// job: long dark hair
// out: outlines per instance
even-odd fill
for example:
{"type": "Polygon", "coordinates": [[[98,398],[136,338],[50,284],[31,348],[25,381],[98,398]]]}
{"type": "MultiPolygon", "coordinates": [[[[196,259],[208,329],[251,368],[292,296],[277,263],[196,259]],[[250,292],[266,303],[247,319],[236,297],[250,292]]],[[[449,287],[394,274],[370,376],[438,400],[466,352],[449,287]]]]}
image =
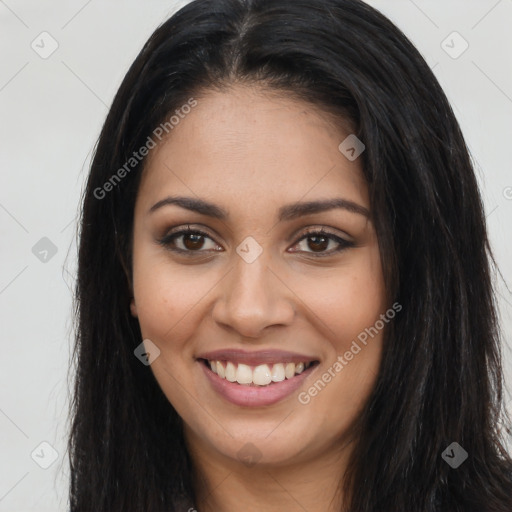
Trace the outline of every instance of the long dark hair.
{"type": "Polygon", "coordinates": [[[504,447],[500,425],[504,418],[500,342],[492,284],[493,262],[486,233],[485,216],[467,147],[448,101],[427,64],[403,33],[379,12],[358,0],[197,0],[187,5],[154,32],[129,70],[115,98],[99,138],[83,198],[76,296],[77,332],[74,360],[76,371],[69,450],[71,470],[70,512],[93,510],[97,512],[185,510],[194,502],[193,467],[184,444],[181,420],[160,389],[148,366],[142,365],[133,352],[142,339],[138,321],[130,315],[131,281],[131,249],[134,206],[144,159],[131,168],[125,164],[170,114],[206,89],[227,87],[234,82],[257,84],[316,104],[343,122],[349,121],[366,147],[362,157],[389,299],[404,306],[386,334],[380,371],[373,391],[359,418],[354,452],[343,484],[350,498],[350,512],[512,511],[512,462],[504,447]],[[455,441],[468,453],[468,458],[455,470],[441,454],[455,441]],[[125,165],[121,180],[111,177],[125,165]]]}

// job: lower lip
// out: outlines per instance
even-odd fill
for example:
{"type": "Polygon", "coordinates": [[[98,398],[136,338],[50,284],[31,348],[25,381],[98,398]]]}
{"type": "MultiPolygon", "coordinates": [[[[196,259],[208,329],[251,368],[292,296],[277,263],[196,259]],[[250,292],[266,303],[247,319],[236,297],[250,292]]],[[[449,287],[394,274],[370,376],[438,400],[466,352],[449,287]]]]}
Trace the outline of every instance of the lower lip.
{"type": "Polygon", "coordinates": [[[275,382],[266,386],[241,385],[235,382],[233,383],[220,377],[209,368],[206,365],[203,361],[198,361],[215,391],[225,398],[228,401],[238,406],[251,407],[257,407],[271,405],[280,401],[289,396],[297,390],[312,371],[316,368],[317,364],[312,365],[301,373],[290,379],[286,379],[280,382],[275,382]]]}

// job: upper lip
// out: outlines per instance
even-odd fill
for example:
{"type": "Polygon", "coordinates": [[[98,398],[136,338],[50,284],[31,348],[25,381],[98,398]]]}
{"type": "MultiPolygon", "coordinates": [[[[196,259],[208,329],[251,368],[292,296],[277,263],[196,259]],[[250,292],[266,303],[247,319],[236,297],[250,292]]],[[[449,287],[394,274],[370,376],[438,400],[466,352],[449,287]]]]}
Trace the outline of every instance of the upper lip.
{"type": "Polygon", "coordinates": [[[234,363],[241,363],[256,366],[262,364],[270,364],[290,362],[295,363],[317,361],[315,357],[294,352],[275,350],[247,351],[239,349],[221,349],[200,354],[197,358],[201,359],[217,361],[230,361],[234,363]]]}

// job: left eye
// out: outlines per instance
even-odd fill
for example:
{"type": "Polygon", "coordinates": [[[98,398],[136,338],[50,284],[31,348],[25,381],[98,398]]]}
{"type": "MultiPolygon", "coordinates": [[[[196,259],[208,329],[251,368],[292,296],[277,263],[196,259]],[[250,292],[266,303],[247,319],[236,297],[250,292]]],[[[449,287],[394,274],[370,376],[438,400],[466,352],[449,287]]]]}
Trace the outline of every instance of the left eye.
{"type": "Polygon", "coordinates": [[[309,232],[302,236],[300,240],[296,243],[294,247],[299,246],[305,242],[306,249],[300,249],[301,252],[310,252],[317,256],[324,256],[339,252],[355,244],[336,235],[321,230],[317,231],[309,232]],[[327,250],[329,248],[332,250],[327,250]]]}

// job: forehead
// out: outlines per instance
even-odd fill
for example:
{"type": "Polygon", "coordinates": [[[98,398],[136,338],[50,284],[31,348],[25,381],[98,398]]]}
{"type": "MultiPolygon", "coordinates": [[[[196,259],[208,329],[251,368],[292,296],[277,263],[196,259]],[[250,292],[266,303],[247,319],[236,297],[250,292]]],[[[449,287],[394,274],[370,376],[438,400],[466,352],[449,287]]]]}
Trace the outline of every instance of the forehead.
{"type": "Polygon", "coordinates": [[[347,199],[368,205],[366,188],[359,159],[350,162],[337,148],[349,133],[333,122],[333,118],[310,104],[274,92],[270,93],[260,88],[244,86],[234,86],[222,91],[208,91],[196,97],[197,105],[188,114],[184,115],[170,133],[148,156],[139,191],[140,201],[158,200],[163,194],[186,193],[232,203],[238,199],[248,208],[261,206],[262,201],[267,204],[310,199],[314,196],[332,196],[337,192],[347,199]]]}

